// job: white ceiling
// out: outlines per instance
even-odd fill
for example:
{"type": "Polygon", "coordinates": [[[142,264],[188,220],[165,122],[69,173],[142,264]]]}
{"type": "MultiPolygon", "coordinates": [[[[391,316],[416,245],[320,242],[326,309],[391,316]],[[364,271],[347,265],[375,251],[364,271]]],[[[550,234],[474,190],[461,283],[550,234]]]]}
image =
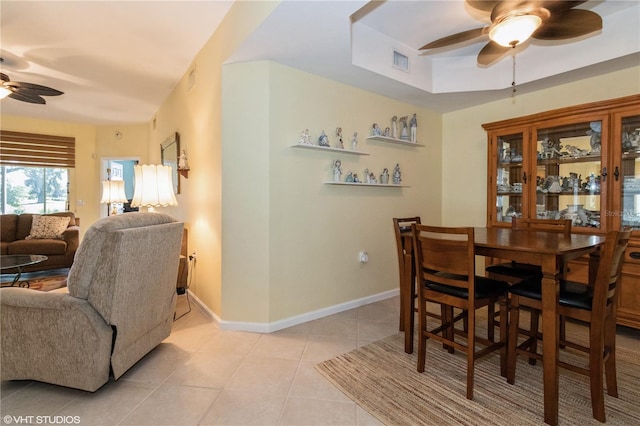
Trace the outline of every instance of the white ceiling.
{"type": "MultiPolygon", "coordinates": [[[[231,1],[97,1],[38,2],[2,0],[0,4],[0,44],[3,59],[2,70],[14,80],[42,84],[64,91],[65,95],[47,98],[47,105],[37,105],[6,99],[0,102],[1,113],[94,124],[123,124],[149,121],[209,38],[232,5],[231,1]]],[[[469,7],[463,0],[433,1],[411,1],[389,0],[371,5],[366,1],[341,1],[285,0],[234,53],[227,62],[270,60],[410,103],[445,112],[511,96],[512,60],[509,55],[489,67],[478,67],[475,57],[486,41],[472,42],[426,54],[416,50],[428,42],[449,34],[486,25],[489,18],[469,7]],[[409,73],[391,66],[394,48],[409,57],[409,73]]],[[[599,13],[603,18],[603,30],[576,40],[560,42],[531,41],[516,49],[516,80],[521,93],[640,64],[640,1],[611,0],[607,1],[589,1],[579,6],[599,13]]]]}

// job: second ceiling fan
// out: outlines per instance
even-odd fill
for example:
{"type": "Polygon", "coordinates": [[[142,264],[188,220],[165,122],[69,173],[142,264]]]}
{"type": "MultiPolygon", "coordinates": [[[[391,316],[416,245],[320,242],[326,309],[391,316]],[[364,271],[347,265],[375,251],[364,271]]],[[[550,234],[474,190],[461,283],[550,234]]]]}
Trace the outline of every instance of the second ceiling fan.
{"type": "Polygon", "coordinates": [[[498,1],[466,0],[471,7],[480,11],[490,13],[491,24],[490,25],[461,32],[438,39],[423,46],[419,50],[433,49],[452,45],[484,36],[488,36],[489,41],[478,54],[477,62],[481,65],[490,65],[504,55],[511,49],[524,42],[530,37],[542,40],[557,40],[568,39],[584,35],[602,29],[602,18],[597,13],[587,10],[573,8],[586,1],[525,1],[516,1],[510,0],[498,1]]]}

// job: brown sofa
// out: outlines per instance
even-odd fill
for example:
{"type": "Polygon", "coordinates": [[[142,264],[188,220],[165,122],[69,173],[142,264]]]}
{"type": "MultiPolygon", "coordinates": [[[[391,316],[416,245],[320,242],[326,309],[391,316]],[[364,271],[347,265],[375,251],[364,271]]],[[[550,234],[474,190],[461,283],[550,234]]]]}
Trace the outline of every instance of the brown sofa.
{"type": "MultiPolygon", "coordinates": [[[[6,214],[0,215],[0,255],[34,254],[45,255],[49,258],[41,263],[22,268],[23,271],[37,271],[61,268],[69,268],[73,263],[74,257],[80,241],[79,230],[79,219],[75,217],[74,212],[59,212],[42,216],[66,216],[70,218],[69,225],[62,235],[62,239],[25,239],[31,232],[33,214],[26,213],[20,214],[6,214]]],[[[3,270],[3,273],[16,272],[9,270],[3,270]]]]}

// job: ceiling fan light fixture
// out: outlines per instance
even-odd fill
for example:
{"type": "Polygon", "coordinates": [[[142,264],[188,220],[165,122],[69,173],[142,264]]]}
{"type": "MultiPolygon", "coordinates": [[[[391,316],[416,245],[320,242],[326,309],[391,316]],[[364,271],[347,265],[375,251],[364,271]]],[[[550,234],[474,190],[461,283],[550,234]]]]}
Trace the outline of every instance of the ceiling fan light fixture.
{"type": "Polygon", "coordinates": [[[539,28],[542,23],[542,19],[538,16],[534,14],[524,14],[522,15],[508,16],[489,30],[489,36],[491,40],[500,45],[506,47],[514,47],[524,42],[539,28]]]}
{"type": "Polygon", "coordinates": [[[6,87],[0,86],[0,99],[3,99],[10,95],[12,93],[11,90],[7,89],[6,87]]]}

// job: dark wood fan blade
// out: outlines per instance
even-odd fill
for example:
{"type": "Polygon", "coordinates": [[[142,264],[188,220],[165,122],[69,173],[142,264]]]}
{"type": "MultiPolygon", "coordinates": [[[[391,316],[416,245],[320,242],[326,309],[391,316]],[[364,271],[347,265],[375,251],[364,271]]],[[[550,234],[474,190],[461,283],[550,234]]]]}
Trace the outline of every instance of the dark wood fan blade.
{"type": "Polygon", "coordinates": [[[553,14],[549,20],[545,21],[537,31],[533,34],[533,38],[544,40],[556,40],[572,38],[587,34],[602,29],[602,18],[597,14],[591,11],[579,9],[572,9],[553,14]]]}
{"type": "Polygon", "coordinates": [[[1,81],[5,82],[9,82],[10,80],[8,76],[9,75],[3,74],[5,73],[0,73],[0,77],[1,81]]]}
{"type": "Polygon", "coordinates": [[[477,10],[478,10],[486,12],[491,12],[495,6],[495,5],[499,3],[499,1],[495,0],[494,1],[488,0],[466,0],[468,5],[477,10]]]}
{"type": "Polygon", "coordinates": [[[448,36],[439,39],[431,42],[420,48],[419,50],[430,49],[448,46],[479,37],[483,35],[488,34],[488,27],[482,27],[458,33],[448,36]]]}
{"type": "Polygon", "coordinates": [[[39,95],[50,96],[55,96],[62,95],[64,92],[45,86],[31,83],[21,82],[10,82],[6,84],[13,87],[20,89],[25,89],[35,93],[39,95]]]}
{"type": "Polygon", "coordinates": [[[560,12],[566,10],[568,10],[586,2],[586,0],[572,1],[556,1],[553,0],[549,1],[541,1],[537,2],[540,6],[545,8],[553,14],[556,12],[560,12]]]}
{"type": "Polygon", "coordinates": [[[17,100],[30,103],[41,104],[46,104],[45,99],[40,96],[36,94],[27,92],[19,91],[15,91],[9,95],[9,97],[17,100]]]}
{"type": "Polygon", "coordinates": [[[478,64],[483,65],[489,65],[499,59],[512,49],[511,47],[505,47],[498,44],[492,41],[491,41],[479,52],[477,59],[478,64]]]}

